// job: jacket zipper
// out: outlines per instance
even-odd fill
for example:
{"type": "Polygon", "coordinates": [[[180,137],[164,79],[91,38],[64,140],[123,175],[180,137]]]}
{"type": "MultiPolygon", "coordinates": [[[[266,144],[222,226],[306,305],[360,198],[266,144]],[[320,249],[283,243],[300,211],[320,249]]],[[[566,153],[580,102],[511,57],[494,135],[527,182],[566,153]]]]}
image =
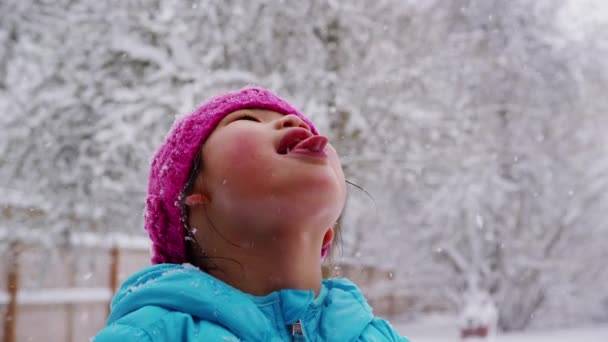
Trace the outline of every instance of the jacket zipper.
{"type": "Polygon", "coordinates": [[[292,324],[291,328],[292,334],[292,341],[295,342],[304,342],[305,338],[303,330],[302,321],[298,320],[296,323],[292,324]]]}

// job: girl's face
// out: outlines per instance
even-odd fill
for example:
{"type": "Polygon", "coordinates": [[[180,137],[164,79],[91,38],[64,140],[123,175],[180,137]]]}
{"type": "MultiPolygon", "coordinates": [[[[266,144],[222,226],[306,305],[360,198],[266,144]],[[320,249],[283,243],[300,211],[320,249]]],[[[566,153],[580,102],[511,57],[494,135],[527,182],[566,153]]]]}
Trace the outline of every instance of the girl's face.
{"type": "Polygon", "coordinates": [[[297,142],[307,139],[313,135],[306,123],[294,115],[284,115],[273,111],[257,109],[246,109],[233,112],[223,119],[205,142],[202,151],[201,192],[209,196],[208,215],[214,223],[232,227],[227,233],[232,241],[265,237],[273,237],[303,227],[318,227],[319,232],[324,232],[336,222],[344,206],[346,192],[344,175],[335,149],[320,135],[290,152],[297,142]]]}

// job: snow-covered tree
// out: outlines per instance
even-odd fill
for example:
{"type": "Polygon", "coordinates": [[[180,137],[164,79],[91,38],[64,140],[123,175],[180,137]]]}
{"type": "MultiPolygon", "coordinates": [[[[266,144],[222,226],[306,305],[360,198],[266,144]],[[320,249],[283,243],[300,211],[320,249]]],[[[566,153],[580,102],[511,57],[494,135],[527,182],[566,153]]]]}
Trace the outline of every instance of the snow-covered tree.
{"type": "Polygon", "coordinates": [[[608,319],[608,308],[595,298],[607,298],[608,268],[598,261],[605,257],[608,167],[606,149],[608,66],[605,60],[607,27],[588,26],[583,34],[571,35],[572,26],[563,25],[564,6],[547,0],[366,1],[285,2],[281,1],[77,1],[5,0],[0,3],[0,184],[5,199],[45,211],[44,221],[16,222],[59,239],[74,230],[119,231],[143,234],[142,215],[149,159],[176,116],[189,112],[209,96],[252,83],[272,88],[298,105],[338,147],[348,179],[372,195],[350,186],[349,205],[342,221],[344,246],[337,260],[376,264],[399,275],[383,291],[407,292],[419,299],[420,307],[449,297],[459,304],[473,285],[491,294],[498,306],[500,325],[506,329],[520,329],[537,320],[531,315],[557,313],[554,321],[608,319]]]}

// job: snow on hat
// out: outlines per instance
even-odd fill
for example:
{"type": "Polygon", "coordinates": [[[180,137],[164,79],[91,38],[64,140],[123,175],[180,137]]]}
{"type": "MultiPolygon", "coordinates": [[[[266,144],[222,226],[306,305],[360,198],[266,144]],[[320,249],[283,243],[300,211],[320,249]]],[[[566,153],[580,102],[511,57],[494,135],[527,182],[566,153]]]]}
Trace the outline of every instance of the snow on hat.
{"type": "Polygon", "coordinates": [[[179,264],[187,262],[186,257],[186,224],[183,220],[181,198],[193,166],[193,161],[200,147],[221,120],[229,114],[240,109],[253,108],[270,110],[283,114],[295,114],[307,123],[314,134],[318,134],[313,124],[302,114],[285,100],[265,89],[254,87],[248,87],[239,91],[227,93],[216,97],[204,103],[192,113],[176,121],[153,157],[150,171],[145,213],[145,227],[152,241],[152,264],[175,263],[179,264]]]}

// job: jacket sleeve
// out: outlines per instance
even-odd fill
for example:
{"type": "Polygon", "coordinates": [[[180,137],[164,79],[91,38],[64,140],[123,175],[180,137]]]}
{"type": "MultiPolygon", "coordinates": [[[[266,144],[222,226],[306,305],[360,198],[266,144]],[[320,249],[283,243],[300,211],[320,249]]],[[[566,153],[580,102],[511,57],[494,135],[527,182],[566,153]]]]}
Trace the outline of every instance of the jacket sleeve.
{"type": "Polygon", "coordinates": [[[102,330],[93,340],[93,342],[127,341],[142,342],[187,341],[218,341],[235,342],[240,341],[235,335],[222,326],[214,323],[202,320],[198,320],[187,314],[179,312],[174,312],[158,308],[147,307],[146,309],[136,311],[109,325],[102,330]],[[164,314],[158,316],[154,315],[150,315],[150,310],[164,311],[164,314]]]}
{"type": "Polygon", "coordinates": [[[391,326],[389,322],[383,319],[379,318],[374,318],[368,327],[363,333],[360,338],[360,341],[371,341],[410,342],[407,338],[399,335],[395,329],[391,326]]]}
{"type": "Polygon", "coordinates": [[[103,342],[122,341],[145,342],[151,342],[152,340],[148,333],[144,330],[136,327],[120,324],[114,324],[107,327],[102,330],[93,338],[92,342],[103,342]]]}

